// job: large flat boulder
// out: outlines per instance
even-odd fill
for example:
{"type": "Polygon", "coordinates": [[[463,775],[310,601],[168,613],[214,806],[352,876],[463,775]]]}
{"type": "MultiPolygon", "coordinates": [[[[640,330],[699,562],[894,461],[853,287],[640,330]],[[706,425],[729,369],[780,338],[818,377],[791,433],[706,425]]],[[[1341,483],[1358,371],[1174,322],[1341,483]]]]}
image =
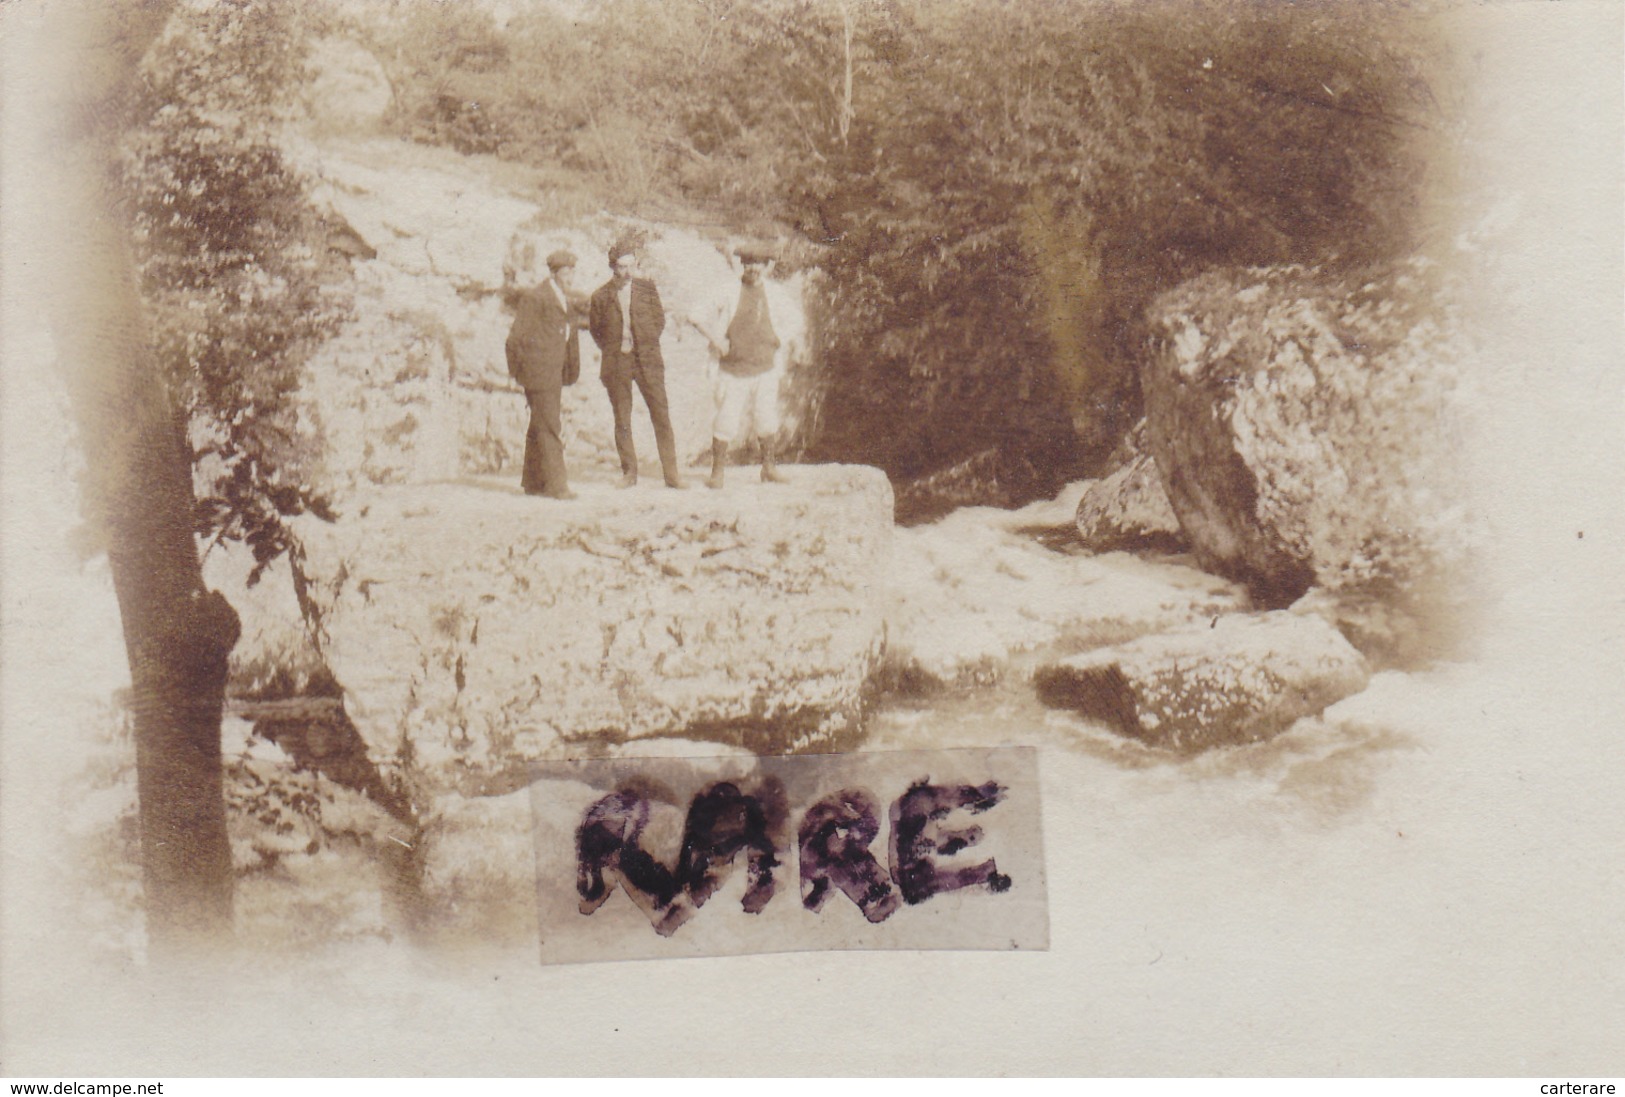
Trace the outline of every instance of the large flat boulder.
{"type": "Polygon", "coordinates": [[[1364,659],[1335,628],[1317,616],[1279,611],[1261,614],[1234,615],[1058,660],[1040,669],[1034,680],[1041,700],[1053,707],[1073,709],[1153,746],[1185,752],[1266,739],[1365,687],[1370,675],[1364,659]]]}
{"type": "Polygon", "coordinates": [[[539,500],[492,482],[402,487],[377,492],[339,523],[302,526],[306,596],[318,646],[375,763],[420,789],[482,790],[534,759],[585,754],[635,738],[681,735],[779,753],[851,740],[859,731],[862,702],[885,645],[880,591],[892,544],[892,495],[884,475],[864,466],[809,466],[790,469],[790,485],[763,485],[741,477],[725,491],[673,491],[647,482],[629,491],[585,483],[576,501],[539,500]]]}
{"type": "Polygon", "coordinates": [[[1405,603],[1420,617],[1446,611],[1454,578],[1470,572],[1471,524],[1459,459],[1468,427],[1467,372],[1471,351],[1452,279],[1419,259],[1375,274],[1339,275],[1296,267],[1213,272],[1169,292],[1152,305],[1160,350],[1144,374],[1148,445],[1183,531],[1203,567],[1246,582],[1262,605],[1290,605],[1311,588],[1373,594],[1390,603],[1405,603]]]}
{"type": "Polygon", "coordinates": [[[306,64],[308,76],[304,86],[304,101],[312,120],[327,130],[359,132],[375,129],[393,103],[393,89],[378,58],[356,41],[339,37],[323,37],[310,42],[306,64]]]}
{"type": "MultiPolygon", "coordinates": [[[[537,889],[538,823],[531,789],[517,778],[511,791],[505,786],[483,796],[444,795],[435,799],[414,841],[418,870],[413,923],[421,936],[443,947],[525,947],[539,940],[537,889]]],[[[749,763],[755,756],[739,748],[675,739],[633,741],[605,752],[608,756],[624,758],[731,758],[749,763]]],[[[546,849],[552,857],[573,857],[573,849],[546,849]]],[[[580,819],[555,819],[550,821],[566,828],[580,819]]]]}

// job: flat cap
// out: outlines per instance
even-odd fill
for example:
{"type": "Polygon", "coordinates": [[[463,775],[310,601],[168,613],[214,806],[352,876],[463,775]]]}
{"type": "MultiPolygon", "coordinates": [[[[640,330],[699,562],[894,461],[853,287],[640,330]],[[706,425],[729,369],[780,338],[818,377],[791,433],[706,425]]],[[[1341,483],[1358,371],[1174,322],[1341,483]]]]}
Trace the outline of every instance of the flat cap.
{"type": "Polygon", "coordinates": [[[775,257],[774,250],[768,246],[757,244],[742,244],[735,249],[735,253],[742,263],[750,264],[754,263],[765,264],[772,261],[775,257]]]}
{"type": "Polygon", "coordinates": [[[578,261],[576,256],[568,250],[561,249],[554,251],[547,256],[546,262],[549,269],[555,271],[568,267],[574,267],[578,261]]]}
{"type": "Polygon", "coordinates": [[[635,243],[629,240],[621,239],[612,244],[608,252],[609,263],[613,266],[621,257],[635,253],[637,249],[635,243]]]}

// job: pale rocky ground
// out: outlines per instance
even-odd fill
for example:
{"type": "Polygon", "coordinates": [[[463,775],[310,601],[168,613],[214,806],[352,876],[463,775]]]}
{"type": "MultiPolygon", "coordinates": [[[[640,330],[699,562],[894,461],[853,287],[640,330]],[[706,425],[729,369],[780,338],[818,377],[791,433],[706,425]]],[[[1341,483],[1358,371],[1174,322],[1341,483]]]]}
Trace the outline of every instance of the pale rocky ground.
{"type": "MultiPolygon", "coordinates": [[[[1367,718],[1358,698],[1319,712],[1365,683],[1364,661],[1319,617],[1251,611],[1244,592],[1177,559],[1056,550],[1023,531],[1069,523],[1079,487],[1021,511],[963,510],[932,526],[893,530],[885,478],[866,468],[792,466],[792,485],[733,484],[723,492],[592,486],[571,505],[525,498],[507,484],[485,481],[387,488],[360,497],[353,519],[306,528],[305,598],[316,625],[298,656],[331,673],[383,787],[402,794],[394,812],[335,779],[307,738],[288,740],[278,726],[227,719],[227,774],[245,939],[304,950],[341,940],[418,938],[517,947],[533,926],[524,770],[527,760],[646,752],[692,754],[846,746],[880,749],[1023,744],[1091,756],[1130,770],[1166,767],[1177,755],[1137,743],[1102,715],[1045,707],[1033,681],[1081,659],[1136,663],[1194,633],[1171,661],[1194,677],[1183,695],[1233,709],[1231,721],[1197,720],[1210,741],[1244,743],[1281,732],[1287,747],[1229,747],[1225,762],[1192,761],[1190,773],[1262,770],[1282,782],[1307,765],[1325,777],[1309,794],[1358,802],[1373,766],[1410,740],[1367,718]],[[1310,651],[1303,632],[1336,658],[1310,651]]],[[[115,866],[100,890],[96,930],[106,946],[140,950],[127,928],[135,898],[131,745],[122,722],[104,707],[89,770],[98,795],[76,812],[76,835],[94,862],[115,866]]],[[[295,605],[246,598],[243,666],[265,667],[296,642],[295,605]]],[[[1407,678],[1383,686],[1404,696],[1407,678]]]]}

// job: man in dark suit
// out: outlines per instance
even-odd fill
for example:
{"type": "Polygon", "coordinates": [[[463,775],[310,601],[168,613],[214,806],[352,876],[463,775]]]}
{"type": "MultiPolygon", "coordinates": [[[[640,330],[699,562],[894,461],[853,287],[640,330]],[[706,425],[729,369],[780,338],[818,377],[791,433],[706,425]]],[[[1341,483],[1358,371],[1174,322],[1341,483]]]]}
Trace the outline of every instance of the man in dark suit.
{"type": "Polygon", "coordinates": [[[622,471],[621,488],[636,484],[638,469],[631,424],[634,383],[643,396],[652,420],[665,482],[671,488],[687,487],[680,474],[664,379],[664,363],[659,341],[666,320],[658,291],[652,280],[636,277],[637,257],[633,246],[619,242],[608,251],[613,277],[592,295],[589,313],[589,331],[602,353],[601,378],[609,394],[614,420],[614,435],[622,471]]]}
{"type": "Polygon", "coordinates": [[[571,321],[569,295],[577,258],[567,251],[556,251],[546,258],[551,277],[538,287],[521,293],[515,307],[515,320],[505,346],[510,373],[525,391],[530,411],[521,484],[526,494],[567,500],[577,498],[568,485],[561,433],[561,386],[576,382],[580,369],[579,331],[571,321]]]}

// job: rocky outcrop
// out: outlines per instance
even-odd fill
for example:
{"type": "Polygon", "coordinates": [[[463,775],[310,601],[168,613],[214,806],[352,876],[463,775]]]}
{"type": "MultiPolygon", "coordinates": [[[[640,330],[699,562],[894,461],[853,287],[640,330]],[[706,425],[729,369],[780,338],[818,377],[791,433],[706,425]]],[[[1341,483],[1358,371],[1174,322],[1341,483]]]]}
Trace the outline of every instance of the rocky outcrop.
{"type": "Polygon", "coordinates": [[[1336,629],[1316,616],[1279,612],[1229,616],[1056,661],[1040,669],[1034,680],[1041,700],[1053,707],[1072,709],[1150,745],[1182,752],[1267,739],[1364,687],[1370,675],[1363,658],[1336,629]]]}
{"type": "Polygon", "coordinates": [[[1022,511],[1011,514],[977,508],[961,510],[932,525],[899,530],[889,581],[888,669],[895,683],[910,690],[985,685],[1011,674],[1023,655],[1057,645],[1073,650],[1120,642],[1200,618],[1204,620],[1249,608],[1244,590],[1193,568],[1144,562],[1126,554],[1091,555],[1050,549],[1027,533],[1022,511]]]}
{"type": "Polygon", "coordinates": [[[1187,548],[1176,514],[1170,504],[1154,459],[1144,449],[1145,426],[1143,421],[1128,436],[1122,458],[1112,473],[1086,485],[1076,511],[1076,524],[1083,544],[1096,552],[1130,550],[1178,552],[1187,548]]]}
{"type": "Polygon", "coordinates": [[[1181,527],[1203,567],[1246,581],[1261,603],[1287,606],[1314,586],[1333,592],[1365,592],[1422,617],[1448,611],[1450,583],[1467,569],[1470,524],[1457,459],[1465,432],[1462,365],[1468,356],[1450,282],[1435,268],[1420,260],[1366,279],[1291,268],[1208,274],[1155,301],[1151,315],[1162,335],[1160,353],[1144,374],[1148,442],[1181,527]]]}
{"type": "Polygon", "coordinates": [[[536,758],[587,753],[624,740],[678,734],[777,753],[851,741],[858,732],[866,686],[880,661],[884,640],[880,598],[892,534],[891,491],[882,473],[863,467],[810,466],[791,469],[792,485],[741,484],[719,492],[584,485],[579,499],[567,504],[525,497],[507,485],[414,487],[379,492],[342,523],[305,525],[307,592],[321,652],[344,691],[346,706],[377,765],[422,789],[478,790],[536,758]]]}

